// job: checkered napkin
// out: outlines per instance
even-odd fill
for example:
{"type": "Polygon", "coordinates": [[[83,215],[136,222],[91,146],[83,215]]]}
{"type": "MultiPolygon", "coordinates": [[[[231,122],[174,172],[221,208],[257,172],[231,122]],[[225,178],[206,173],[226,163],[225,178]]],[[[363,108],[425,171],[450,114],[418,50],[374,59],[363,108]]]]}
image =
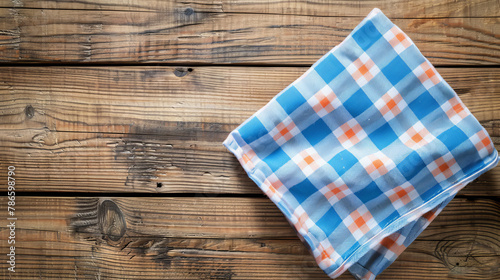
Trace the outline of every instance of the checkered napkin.
{"type": "Polygon", "coordinates": [[[465,106],[455,92],[421,53],[409,37],[395,25],[378,9],[374,9],[341,43],[323,56],[299,78],[278,94],[267,104],[228,135],[223,144],[235,155],[249,176],[281,210],[313,254],[318,264],[333,279],[348,270],[358,279],[373,279],[394,261],[465,185],[497,164],[498,155],[487,132],[465,106]]]}

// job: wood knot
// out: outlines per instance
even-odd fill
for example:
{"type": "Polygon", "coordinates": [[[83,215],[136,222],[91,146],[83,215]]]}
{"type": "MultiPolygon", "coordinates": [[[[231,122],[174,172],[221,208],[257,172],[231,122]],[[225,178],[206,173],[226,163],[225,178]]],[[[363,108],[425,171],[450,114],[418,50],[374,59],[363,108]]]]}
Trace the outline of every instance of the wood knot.
{"type": "Polygon", "coordinates": [[[435,256],[440,259],[445,266],[450,270],[450,274],[466,276],[464,275],[474,275],[479,274],[483,276],[489,277],[498,273],[498,261],[497,257],[500,252],[500,249],[497,242],[491,242],[491,239],[486,236],[478,235],[460,238],[459,240],[442,240],[436,245],[435,256]]]}
{"type": "Polygon", "coordinates": [[[34,108],[30,105],[27,105],[25,108],[25,114],[28,119],[34,118],[33,117],[35,112],[34,108]]]}
{"type": "Polygon", "coordinates": [[[194,9],[190,7],[189,7],[184,10],[184,14],[187,16],[191,16],[190,15],[194,14],[194,9]]]}
{"type": "Polygon", "coordinates": [[[178,77],[182,77],[188,74],[188,73],[193,71],[193,69],[191,68],[177,68],[174,70],[174,74],[178,77]]]}
{"type": "Polygon", "coordinates": [[[126,224],[124,216],[122,212],[116,203],[111,200],[104,200],[100,205],[98,211],[98,221],[101,233],[104,239],[108,241],[115,242],[119,241],[124,235],[126,231],[126,224]]]}

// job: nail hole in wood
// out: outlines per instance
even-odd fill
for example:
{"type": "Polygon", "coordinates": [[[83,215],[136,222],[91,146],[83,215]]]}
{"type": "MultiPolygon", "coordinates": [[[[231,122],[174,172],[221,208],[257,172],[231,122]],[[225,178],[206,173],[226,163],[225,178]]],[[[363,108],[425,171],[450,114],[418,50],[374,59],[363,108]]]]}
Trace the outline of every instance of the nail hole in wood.
{"type": "Polygon", "coordinates": [[[161,188],[162,187],[162,183],[160,182],[157,183],[157,188],[161,188]]]}
{"type": "Polygon", "coordinates": [[[189,16],[193,14],[194,13],[194,9],[189,7],[190,8],[186,8],[184,11],[184,14],[187,16],[189,16]]]}
{"type": "Polygon", "coordinates": [[[187,68],[176,68],[174,71],[174,75],[178,77],[183,77],[187,75],[188,73],[193,71],[193,69],[191,68],[185,69],[187,68]]]}
{"type": "Polygon", "coordinates": [[[34,108],[30,105],[28,105],[25,107],[25,111],[26,117],[30,119],[33,118],[35,112],[34,108]]]}

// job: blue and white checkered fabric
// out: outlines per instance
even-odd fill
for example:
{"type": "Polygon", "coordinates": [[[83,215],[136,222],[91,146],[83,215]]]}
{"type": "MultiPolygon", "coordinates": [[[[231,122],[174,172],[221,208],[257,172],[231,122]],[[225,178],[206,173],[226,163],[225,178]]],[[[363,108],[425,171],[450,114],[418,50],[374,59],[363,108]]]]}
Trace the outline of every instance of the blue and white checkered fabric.
{"type": "Polygon", "coordinates": [[[374,9],[341,43],[323,56],[299,78],[274,97],[271,101],[229,134],[224,144],[238,159],[249,176],[269,197],[296,228],[301,238],[310,249],[318,264],[330,277],[335,278],[348,269],[357,279],[373,279],[393,262],[447,204],[462,187],[497,164],[498,155],[487,132],[469,111],[454,91],[418,49],[409,37],[395,25],[378,9],[374,9]]]}

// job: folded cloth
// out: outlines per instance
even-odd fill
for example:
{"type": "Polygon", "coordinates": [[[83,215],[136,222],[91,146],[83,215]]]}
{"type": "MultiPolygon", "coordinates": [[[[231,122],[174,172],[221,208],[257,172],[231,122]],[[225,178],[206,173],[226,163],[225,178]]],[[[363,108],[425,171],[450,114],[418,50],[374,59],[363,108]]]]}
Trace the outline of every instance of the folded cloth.
{"type": "Polygon", "coordinates": [[[229,134],[223,145],[236,156],[248,175],[277,206],[296,230],[315,258],[318,264],[330,277],[335,278],[348,269],[357,279],[373,279],[394,261],[397,257],[442,210],[461,188],[497,164],[498,155],[487,132],[465,106],[455,92],[421,53],[410,38],[378,9],[374,9],[342,42],[318,60],[305,73],[229,134]]]}

